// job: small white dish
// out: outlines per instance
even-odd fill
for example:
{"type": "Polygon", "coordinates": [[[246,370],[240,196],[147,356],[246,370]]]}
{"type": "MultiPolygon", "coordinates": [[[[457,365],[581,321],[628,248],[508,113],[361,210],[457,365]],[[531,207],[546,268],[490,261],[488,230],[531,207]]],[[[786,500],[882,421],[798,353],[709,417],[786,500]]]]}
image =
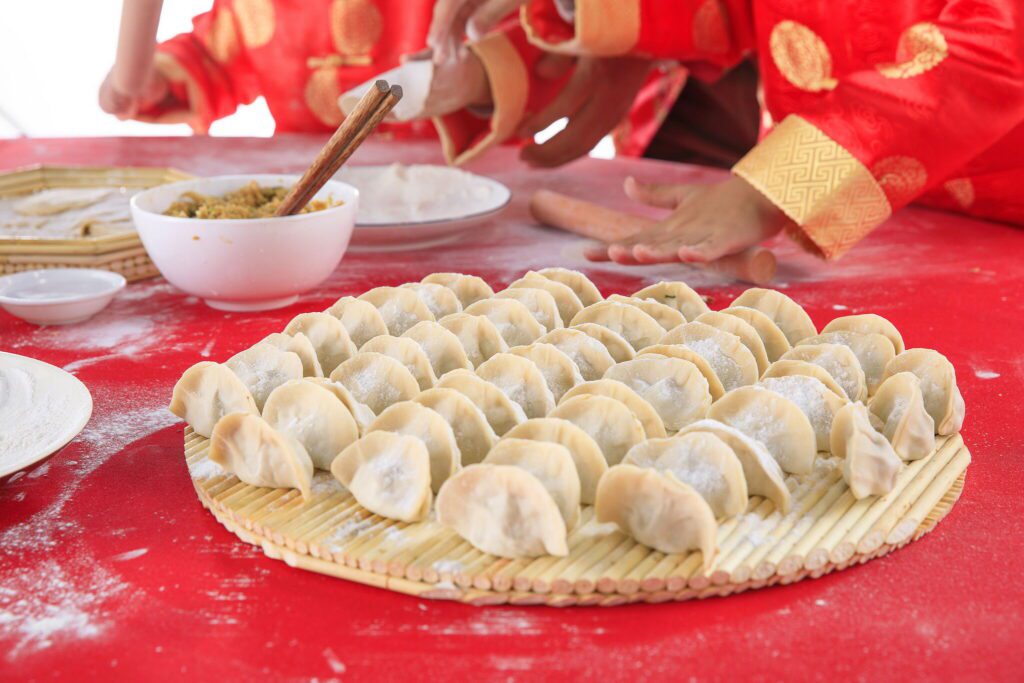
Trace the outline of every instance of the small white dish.
{"type": "Polygon", "coordinates": [[[165,216],[163,212],[184,193],[192,191],[207,195],[221,195],[236,190],[253,181],[264,187],[291,186],[300,179],[297,175],[256,174],[202,178],[154,187],[134,196],[131,201],[132,215],[142,241],[151,259],[167,280],[180,289],[202,298],[213,308],[231,311],[266,310],[290,305],[304,292],[323,282],[336,268],[347,248],[352,233],[360,194],[351,185],[329,180],[313,198],[343,202],[324,210],[289,216],[249,219],[202,219],[165,216]]]}
{"type": "Polygon", "coordinates": [[[126,284],[125,278],[117,273],[102,270],[79,268],[56,268],[20,272],[0,277],[0,307],[17,317],[37,325],[65,325],[84,321],[102,310],[126,284]]]}

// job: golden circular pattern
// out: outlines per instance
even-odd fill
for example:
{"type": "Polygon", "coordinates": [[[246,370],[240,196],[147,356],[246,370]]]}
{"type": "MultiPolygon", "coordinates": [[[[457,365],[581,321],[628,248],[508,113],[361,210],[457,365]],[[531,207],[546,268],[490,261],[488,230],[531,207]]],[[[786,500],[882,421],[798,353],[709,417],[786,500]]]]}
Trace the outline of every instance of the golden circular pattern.
{"type": "Polygon", "coordinates": [[[829,91],[836,87],[837,81],[832,75],[832,59],[826,44],[816,33],[806,26],[790,20],[784,20],[775,25],[769,37],[769,47],[773,61],[780,72],[787,81],[799,89],[811,92],[829,91]]]}
{"type": "Polygon", "coordinates": [[[910,202],[918,195],[927,183],[927,171],[921,162],[911,157],[898,155],[884,158],[878,161],[871,169],[872,174],[885,193],[891,204],[901,206],[910,202]]]}
{"type": "Polygon", "coordinates": [[[206,38],[206,44],[207,48],[216,61],[223,64],[229,62],[238,54],[239,46],[234,16],[230,9],[225,7],[216,11],[206,38]]]}
{"type": "Polygon", "coordinates": [[[335,47],[342,55],[367,55],[377,43],[382,35],[383,25],[382,15],[372,0],[333,0],[330,11],[331,35],[335,47]]]}
{"type": "Polygon", "coordinates": [[[972,181],[968,178],[956,178],[945,182],[943,186],[946,191],[952,196],[954,200],[962,209],[969,209],[975,200],[975,190],[972,181]]]}
{"type": "Polygon", "coordinates": [[[344,116],[338,104],[338,99],[341,94],[335,68],[325,67],[316,70],[312,73],[304,89],[304,98],[307,105],[316,118],[329,127],[337,127],[343,121],[344,116]]]}
{"type": "Polygon", "coordinates": [[[234,0],[234,7],[243,41],[247,48],[256,48],[261,47],[269,43],[275,33],[276,21],[274,8],[272,0],[234,0]]]}
{"type": "Polygon", "coordinates": [[[911,26],[902,33],[898,41],[896,52],[896,59],[894,63],[880,64],[876,68],[885,78],[900,79],[913,77],[924,73],[938,66],[948,55],[949,50],[947,42],[939,27],[928,22],[923,22],[911,26]]]}
{"type": "Polygon", "coordinates": [[[722,54],[728,51],[730,44],[729,30],[721,0],[704,0],[693,15],[692,37],[695,48],[702,53],[715,54],[722,54]]]}

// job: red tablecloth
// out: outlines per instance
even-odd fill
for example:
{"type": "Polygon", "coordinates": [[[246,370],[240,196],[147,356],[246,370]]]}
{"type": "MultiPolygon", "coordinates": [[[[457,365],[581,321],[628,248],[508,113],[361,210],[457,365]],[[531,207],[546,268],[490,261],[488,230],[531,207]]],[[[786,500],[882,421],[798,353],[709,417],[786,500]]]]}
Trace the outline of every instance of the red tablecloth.
{"type": "MultiPolygon", "coordinates": [[[[974,456],[961,501],[935,532],[888,557],[817,580],[700,602],[611,608],[481,608],[420,600],[298,570],[269,559],[224,530],[197,502],[182,456],[182,425],[165,411],[173,383],[184,369],[201,358],[223,360],[305,311],[323,309],[340,296],[450,270],[478,273],[500,287],[528,268],[557,265],[584,269],[606,293],[633,291],[646,281],[686,278],[722,308],[739,289],[684,266],[634,269],[586,264],[575,238],[532,226],[524,207],[530,191],[541,186],[626,206],[618,187],[625,172],[644,178],[706,178],[712,172],[651,162],[586,160],[553,172],[526,172],[508,151],[483,159],[475,169],[506,181],[515,191],[514,206],[502,217],[453,245],[426,251],[347,255],[331,279],[290,308],[257,314],[218,313],[159,279],[130,285],[109,309],[85,324],[64,328],[36,328],[0,313],[0,348],[44,360],[74,372],[92,391],[96,411],[82,435],[52,458],[0,484],[0,679],[249,679],[262,675],[303,679],[516,678],[606,674],[619,678],[825,678],[853,676],[870,680],[973,678],[1020,680],[1024,674],[1023,587],[1015,572],[1024,555],[1024,413],[1022,337],[1024,314],[1024,230],[922,210],[904,210],[839,263],[826,266],[781,245],[779,286],[805,306],[819,327],[836,315],[873,310],[893,320],[910,346],[931,346],[954,362],[968,409],[963,435],[974,456]]],[[[53,163],[174,166],[195,173],[298,170],[312,157],[322,140],[300,136],[271,139],[154,139],[26,140],[0,143],[0,167],[53,163]]],[[[434,147],[370,145],[359,151],[355,162],[438,161],[434,147]]]]}

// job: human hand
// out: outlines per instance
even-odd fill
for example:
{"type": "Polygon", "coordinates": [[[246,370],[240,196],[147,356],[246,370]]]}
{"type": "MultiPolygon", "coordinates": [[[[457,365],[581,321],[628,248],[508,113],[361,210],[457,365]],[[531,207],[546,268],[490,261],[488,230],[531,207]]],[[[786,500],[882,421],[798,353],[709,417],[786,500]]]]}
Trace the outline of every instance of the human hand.
{"type": "Polygon", "coordinates": [[[476,41],[503,19],[529,0],[437,0],[434,7],[431,24],[428,31],[427,42],[428,46],[433,49],[436,61],[445,62],[461,46],[464,36],[476,41]]]}
{"type": "MultiPolygon", "coordinates": [[[[420,116],[426,118],[441,116],[471,106],[488,106],[491,102],[489,79],[481,61],[475,53],[464,45],[460,45],[448,58],[440,62],[434,61],[430,90],[423,104],[420,116]]],[[[403,61],[434,59],[434,51],[427,49],[405,57],[403,61]]]]}
{"type": "Polygon", "coordinates": [[[154,68],[146,80],[146,84],[141,93],[137,95],[131,95],[119,92],[112,82],[113,71],[109,72],[101,85],[99,95],[99,103],[102,110],[122,120],[134,118],[141,111],[158,104],[168,97],[169,87],[167,80],[159,71],[154,68]]]}

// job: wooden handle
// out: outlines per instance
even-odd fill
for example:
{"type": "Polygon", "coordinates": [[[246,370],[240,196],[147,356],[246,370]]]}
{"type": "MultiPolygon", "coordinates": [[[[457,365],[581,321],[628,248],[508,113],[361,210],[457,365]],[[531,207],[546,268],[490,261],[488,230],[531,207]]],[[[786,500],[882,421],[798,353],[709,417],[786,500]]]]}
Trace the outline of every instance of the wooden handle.
{"type": "Polygon", "coordinates": [[[156,45],[157,30],[162,7],[162,0],[124,0],[122,11],[116,57],[111,76],[111,86],[120,94],[128,96],[138,96],[144,91],[152,68],[156,45]]]}

